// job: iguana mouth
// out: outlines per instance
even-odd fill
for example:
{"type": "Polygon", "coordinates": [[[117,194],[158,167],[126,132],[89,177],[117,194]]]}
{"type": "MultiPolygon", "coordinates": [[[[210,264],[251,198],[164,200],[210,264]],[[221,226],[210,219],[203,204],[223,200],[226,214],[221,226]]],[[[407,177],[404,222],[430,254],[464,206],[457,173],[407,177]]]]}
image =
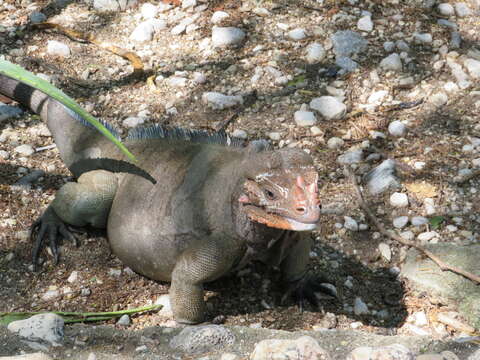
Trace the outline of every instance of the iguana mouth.
{"type": "Polygon", "coordinates": [[[316,229],[317,225],[316,223],[310,223],[300,222],[296,220],[283,216],[278,215],[273,213],[268,213],[262,208],[250,205],[245,205],[244,208],[250,220],[263,224],[270,227],[286,230],[301,231],[311,231],[316,229]]]}

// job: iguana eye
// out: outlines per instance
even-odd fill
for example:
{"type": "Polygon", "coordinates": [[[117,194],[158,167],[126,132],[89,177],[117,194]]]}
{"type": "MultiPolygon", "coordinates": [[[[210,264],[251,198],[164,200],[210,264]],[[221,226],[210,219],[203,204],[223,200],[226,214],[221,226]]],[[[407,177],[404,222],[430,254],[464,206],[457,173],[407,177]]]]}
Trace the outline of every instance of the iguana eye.
{"type": "Polygon", "coordinates": [[[274,200],[275,198],[275,194],[271,191],[268,189],[264,189],[264,193],[266,197],[270,200],[274,200]]]}

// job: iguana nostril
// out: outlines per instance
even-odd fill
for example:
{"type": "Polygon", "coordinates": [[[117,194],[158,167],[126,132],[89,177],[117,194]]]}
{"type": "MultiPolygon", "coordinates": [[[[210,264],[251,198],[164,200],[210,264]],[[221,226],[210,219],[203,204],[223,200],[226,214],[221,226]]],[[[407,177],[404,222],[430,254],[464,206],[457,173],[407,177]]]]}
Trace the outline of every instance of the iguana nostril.
{"type": "Polygon", "coordinates": [[[295,209],[297,210],[296,211],[299,213],[304,214],[306,210],[304,207],[299,207],[295,209]]]}

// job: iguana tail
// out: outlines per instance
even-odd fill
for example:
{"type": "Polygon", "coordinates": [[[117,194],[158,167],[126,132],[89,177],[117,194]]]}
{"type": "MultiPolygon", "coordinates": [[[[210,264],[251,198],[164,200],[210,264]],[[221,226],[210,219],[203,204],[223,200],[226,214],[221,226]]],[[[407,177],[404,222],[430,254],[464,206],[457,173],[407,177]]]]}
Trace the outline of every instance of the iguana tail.
{"type": "MultiPolygon", "coordinates": [[[[142,177],[155,184],[155,179],[142,169],[131,163],[122,160],[105,158],[106,153],[105,149],[111,149],[112,147],[109,141],[79,115],[44,93],[28,85],[0,73],[0,93],[20,103],[39,115],[46,123],[52,134],[60,155],[63,161],[77,178],[84,172],[101,169],[113,172],[121,172],[134,174],[142,177]]],[[[102,122],[114,136],[120,137],[116,131],[109,123],[102,122]]]]}

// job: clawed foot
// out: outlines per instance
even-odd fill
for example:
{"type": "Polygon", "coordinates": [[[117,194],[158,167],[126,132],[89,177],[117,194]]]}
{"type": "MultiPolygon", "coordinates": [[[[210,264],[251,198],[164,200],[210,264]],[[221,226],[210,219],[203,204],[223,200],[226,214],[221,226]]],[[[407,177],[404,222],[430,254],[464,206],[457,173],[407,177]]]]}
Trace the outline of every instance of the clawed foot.
{"type": "Polygon", "coordinates": [[[329,297],[339,298],[338,297],[335,287],[324,279],[320,277],[311,276],[311,275],[309,276],[304,276],[301,280],[291,283],[286,293],[282,298],[282,302],[284,302],[288,296],[292,295],[298,305],[301,312],[303,311],[305,305],[305,301],[307,301],[312,305],[318,308],[320,307],[319,299],[317,297],[315,293],[321,292],[329,297]]]}
{"type": "Polygon", "coordinates": [[[30,238],[34,242],[33,255],[33,263],[34,271],[37,271],[40,252],[44,246],[44,239],[48,237],[49,246],[53,255],[55,264],[58,264],[59,258],[59,252],[58,245],[60,237],[72,241],[78,247],[78,240],[70,231],[62,221],[55,213],[50,206],[39,219],[38,219],[32,224],[30,238]]]}

